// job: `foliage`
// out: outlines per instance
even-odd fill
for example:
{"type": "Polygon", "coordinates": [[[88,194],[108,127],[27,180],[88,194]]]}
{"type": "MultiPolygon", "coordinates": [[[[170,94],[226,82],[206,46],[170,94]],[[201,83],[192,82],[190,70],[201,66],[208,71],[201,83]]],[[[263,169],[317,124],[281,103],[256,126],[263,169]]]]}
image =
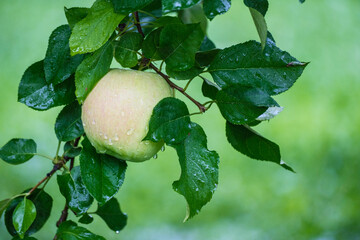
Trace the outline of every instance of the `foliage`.
{"type": "MultiPolygon", "coordinates": [[[[65,198],[66,206],[58,222],[58,230],[54,239],[104,239],[67,219],[68,208],[77,216],[80,223],[91,224],[94,213],[104,220],[111,230],[118,232],[124,228],[127,222],[127,215],[122,212],[119,203],[114,197],[124,182],[127,165],[125,161],[97,152],[84,135],[81,118],[81,105],[95,85],[109,70],[113,57],[122,67],[147,71],[152,70],[164,78],[170,86],[180,92],[199,108],[199,112],[190,113],[186,104],[177,98],[165,98],[154,108],[149,124],[149,131],[144,140],[161,141],[176,150],[181,168],[180,178],[173,183],[174,190],[185,197],[188,206],[185,220],[192,218],[210,201],[217,187],[219,171],[219,155],[214,151],[208,149],[206,135],[201,126],[191,121],[191,115],[205,112],[216,103],[226,122],[226,133],[229,143],[239,152],[251,158],[276,163],[288,170],[294,171],[281,160],[279,146],[254,131],[251,127],[276,116],[281,106],[271,97],[289,89],[301,75],[307,64],[300,61],[278,48],[266,25],[265,18],[269,5],[267,0],[244,1],[245,6],[249,8],[261,42],[251,41],[241,43],[219,50],[206,34],[207,21],[227,12],[231,6],[231,0],[202,1],[164,0],[96,0],[91,8],[64,8],[68,24],[59,26],[51,33],[47,50],[44,59],[33,64],[25,72],[20,82],[17,100],[33,109],[41,111],[65,105],[55,121],[55,134],[59,141],[56,156],[50,158],[54,164],[53,169],[33,188],[11,198],[0,201],[0,213],[5,212],[5,224],[10,234],[21,239],[28,239],[44,225],[50,214],[52,206],[52,198],[44,190],[45,185],[57,171],[62,170],[62,174],[56,176],[60,192],[65,198]],[[210,100],[202,104],[188,94],[186,88],[196,76],[203,80],[201,92],[210,100]],[[180,87],[170,79],[188,81],[185,88],[180,87]],[[93,213],[88,212],[95,199],[99,208],[93,213]],[[59,155],[61,143],[65,143],[63,154],[59,155]],[[73,166],[79,157],[79,166],[73,166]],[[209,73],[213,80],[206,79],[209,73]]],[[[30,139],[13,139],[0,149],[0,158],[11,164],[21,164],[31,159],[37,153],[35,140],[30,139]]]]}

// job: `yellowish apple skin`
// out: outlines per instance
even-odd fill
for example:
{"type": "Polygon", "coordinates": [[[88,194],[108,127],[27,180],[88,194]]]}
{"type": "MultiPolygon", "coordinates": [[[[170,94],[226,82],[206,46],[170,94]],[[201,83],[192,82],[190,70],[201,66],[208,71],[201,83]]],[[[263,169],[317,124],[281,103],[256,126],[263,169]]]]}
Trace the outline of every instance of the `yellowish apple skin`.
{"type": "Polygon", "coordinates": [[[162,77],[154,73],[131,70],[112,69],[101,79],[89,94],[83,104],[82,109],[82,119],[86,136],[99,153],[105,153],[126,161],[141,162],[150,159],[161,149],[163,142],[142,141],[148,131],[149,122],[153,109],[159,101],[164,98],[173,96],[173,91],[162,77]]]}

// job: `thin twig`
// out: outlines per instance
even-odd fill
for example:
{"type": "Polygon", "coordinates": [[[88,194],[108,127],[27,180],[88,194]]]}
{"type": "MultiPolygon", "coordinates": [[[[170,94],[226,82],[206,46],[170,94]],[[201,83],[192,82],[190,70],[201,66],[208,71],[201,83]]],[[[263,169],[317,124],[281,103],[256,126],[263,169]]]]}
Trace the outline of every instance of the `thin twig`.
{"type": "Polygon", "coordinates": [[[48,173],[47,173],[45,177],[36,184],[27,194],[28,196],[36,189],[44,182],[48,179],[58,170],[62,167],[62,164],[60,163],[54,165],[52,170],[48,173]]]}
{"type": "Polygon", "coordinates": [[[201,112],[205,112],[206,111],[206,107],[204,106],[199,102],[193,98],[188,94],[186,93],[184,89],[175,84],[170,80],[169,76],[168,76],[160,71],[155,65],[151,63],[149,66],[156,72],[166,80],[166,81],[170,86],[171,87],[177,90],[187,97],[190,100],[198,107],[201,112]]]}
{"type": "Polygon", "coordinates": [[[138,30],[138,32],[143,36],[141,37],[145,37],[145,34],[143,32],[140,24],[138,12],[137,11],[133,13],[133,15],[135,18],[135,24],[138,30]]]}

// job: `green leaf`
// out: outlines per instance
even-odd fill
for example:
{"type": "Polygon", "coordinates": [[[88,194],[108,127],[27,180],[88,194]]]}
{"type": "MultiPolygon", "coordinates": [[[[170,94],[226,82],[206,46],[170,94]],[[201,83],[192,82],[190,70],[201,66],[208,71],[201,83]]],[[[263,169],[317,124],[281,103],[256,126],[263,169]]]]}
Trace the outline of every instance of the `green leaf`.
{"type": "Polygon", "coordinates": [[[65,198],[68,205],[70,209],[78,215],[85,213],[90,207],[93,201],[93,197],[89,193],[82,181],[80,171],[80,167],[76,165],[71,171],[71,175],[69,172],[57,176],[57,180],[59,188],[61,193],[65,198]]]}
{"type": "Polygon", "coordinates": [[[211,50],[217,47],[215,45],[208,37],[209,36],[205,36],[199,50],[202,51],[206,51],[211,50]]]}
{"type": "Polygon", "coordinates": [[[238,85],[234,85],[229,87],[221,89],[216,95],[216,101],[219,107],[220,111],[224,118],[233,124],[245,124],[253,121],[262,114],[268,109],[268,107],[278,106],[276,102],[265,92],[261,90],[261,89],[238,85]]]}
{"type": "MultiPolygon", "coordinates": [[[[27,199],[31,200],[35,206],[36,210],[36,217],[34,221],[26,232],[24,236],[28,236],[40,230],[50,216],[53,201],[50,195],[49,195],[43,190],[35,189],[30,196],[27,197],[27,199]]],[[[5,216],[4,220],[6,227],[8,231],[12,236],[16,236],[17,234],[13,224],[13,214],[16,207],[22,200],[23,202],[23,197],[18,197],[12,200],[5,212],[5,216]]],[[[28,192],[29,190],[23,191],[28,192]]]]}
{"type": "Polygon", "coordinates": [[[279,147],[276,143],[272,142],[267,139],[263,137],[248,126],[240,125],[234,125],[228,122],[226,124],[226,132],[227,138],[229,142],[236,150],[249,157],[254,159],[266,161],[270,161],[278,164],[288,170],[293,171],[293,169],[284,163],[281,159],[280,151],[279,147]]]}
{"type": "Polygon", "coordinates": [[[264,16],[254,8],[249,8],[250,12],[257,30],[258,34],[260,38],[262,49],[264,49],[266,44],[268,30],[267,29],[267,25],[264,16]]]}
{"type": "Polygon", "coordinates": [[[162,9],[164,13],[167,13],[173,11],[177,11],[183,9],[188,8],[200,2],[200,0],[162,0],[162,9]]]}
{"type": "Polygon", "coordinates": [[[155,60],[160,60],[161,58],[159,51],[160,47],[160,34],[162,30],[162,28],[158,28],[149,33],[146,37],[142,45],[142,52],[144,56],[150,59],[155,60]]]}
{"type": "Polygon", "coordinates": [[[304,0],[298,0],[301,2],[299,3],[304,3],[306,1],[304,0]]]}
{"type": "Polygon", "coordinates": [[[94,219],[93,218],[92,216],[86,213],[84,214],[83,214],[81,218],[80,217],[79,222],[84,224],[88,224],[92,223],[94,219]]]}
{"type": "Polygon", "coordinates": [[[186,25],[182,24],[172,24],[164,27],[160,34],[160,49],[159,49],[162,59],[164,59],[168,67],[174,70],[181,71],[187,70],[194,66],[195,62],[195,52],[199,49],[202,42],[204,38],[204,33],[201,29],[200,24],[190,24],[186,25]]]}
{"type": "Polygon", "coordinates": [[[88,15],[74,26],[70,39],[70,47],[72,55],[81,54],[95,51],[105,44],[112,34],[120,22],[126,15],[116,14],[114,11],[112,3],[108,0],[97,0],[90,9],[88,15]]]}
{"type": "Polygon", "coordinates": [[[269,5],[268,0],[244,0],[244,3],[247,7],[252,8],[256,10],[264,16],[265,16],[266,12],[267,12],[268,8],[269,5]]]}
{"type": "Polygon", "coordinates": [[[92,54],[87,56],[79,66],[76,71],[75,75],[76,95],[79,102],[82,103],[86,97],[91,91],[95,86],[98,81],[108,72],[112,61],[113,55],[113,48],[109,41],[103,46],[92,54]]]}
{"type": "Polygon", "coordinates": [[[202,86],[202,92],[204,96],[209,98],[213,100],[215,100],[216,96],[220,89],[216,84],[206,79],[204,79],[202,86]]]}
{"type": "Polygon", "coordinates": [[[199,125],[192,123],[191,126],[191,131],[187,138],[181,143],[177,145],[174,145],[178,155],[181,168],[181,174],[180,179],[174,182],[173,185],[174,190],[185,197],[188,205],[185,221],[198,213],[205,204],[211,200],[213,194],[217,187],[218,181],[218,167],[219,159],[218,154],[214,151],[209,151],[207,148],[207,143],[206,136],[203,130],[199,125]]]}
{"type": "Polygon", "coordinates": [[[98,154],[87,138],[82,141],[83,149],[80,156],[80,162],[81,174],[82,180],[89,192],[99,203],[101,205],[105,204],[108,201],[116,194],[123,183],[125,177],[125,173],[127,165],[124,161],[105,154],[98,154]]]}
{"type": "Polygon", "coordinates": [[[219,49],[212,49],[210,50],[197,52],[196,55],[196,63],[201,67],[208,67],[215,58],[217,54],[222,50],[219,49]]]}
{"type": "Polygon", "coordinates": [[[89,8],[82,8],[78,7],[68,8],[64,7],[65,16],[66,16],[68,23],[71,29],[75,26],[74,25],[83,19],[87,16],[89,12],[89,8]]]}
{"type": "Polygon", "coordinates": [[[271,95],[275,95],[285,91],[291,87],[300,76],[306,66],[306,63],[301,63],[286,52],[281,50],[274,45],[267,45],[263,55],[260,43],[254,41],[250,41],[245,43],[240,44],[221,50],[212,62],[208,70],[211,74],[217,84],[222,88],[226,86],[230,86],[236,84],[240,84],[259,88],[271,95]]]}
{"type": "Polygon", "coordinates": [[[116,61],[120,63],[123,67],[128,68],[130,68],[136,66],[138,62],[138,57],[137,52],[141,47],[143,40],[143,38],[139,33],[131,32],[122,36],[118,42],[116,42],[115,49],[115,57],[116,61]]]}
{"type": "Polygon", "coordinates": [[[37,151],[37,146],[34,140],[30,139],[20,139],[14,138],[16,139],[12,139],[3,146],[0,150],[0,158],[6,162],[14,165],[21,164],[29,160],[34,156],[37,151]]]}
{"type": "Polygon", "coordinates": [[[23,238],[25,233],[29,228],[34,221],[36,217],[36,208],[32,201],[28,199],[25,197],[16,207],[13,213],[13,214],[12,218],[15,229],[21,238],[23,238]]]}
{"type": "Polygon", "coordinates": [[[47,83],[59,84],[67,79],[74,73],[76,69],[83,59],[84,57],[83,55],[79,55],[72,57],[70,56],[69,39],[71,34],[71,30],[69,25],[62,25],[53,31],[50,37],[45,59],[44,60],[44,66],[45,76],[47,83]]]}
{"type": "Polygon", "coordinates": [[[12,238],[12,240],[38,240],[36,238],[32,237],[27,237],[21,238],[18,236],[14,236],[16,237],[12,238]]]}
{"type": "Polygon", "coordinates": [[[81,119],[81,107],[76,101],[64,107],[59,114],[56,120],[55,125],[55,131],[56,135],[59,140],[60,141],[64,141],[64,142],[72,140],[84,134],[84,131],[81,119]]]}
{"type": "Polygon", "coordinates": [[[169,97],[163,99],[154,107],[152,115],[149,122],[149,130],[146,136],[143,140],[150,140],[156,142],[162,141],[163,140],[166,144],[170,145],[178,143],[184,140],[188,135],[190,131],[190,121],[189,112],[185,103],[178,99],[169,97]]]}
{"type": "Polygon", "coordinates": [[[128,14],[134,12],[143,8],[153,2],[155,0],[111,0],[114,6],[115,12],[117,13],[128,14]]]}
{"type": "Polygon", "coordinates": [[[74,147],[72,143],[70,142],[66,142],[66,144],[64,146],[64,156],[68,157],[69,158],[74,158],[78,156],[79,155],[80,155],[82,148],[80,147],[74,147]]]}
{"type": "Polygon", "coordinates": [[[184,9],[180,11],[179,11],[178,15],[179,17],[185,25],[186,24],[199,23],[201,28],[205,35],[207,31],[208,20],[204,13],[202,6],[199,4],[197,5],[195,5],[189,8],[184,9]]]}
{"type": "Polygon", "coordinates": [[[197,66],[191,67],[190,69],[183,71],[177,71],[167,67],[166,65],[166,71],[168,75],[169,76],[177,80],[185,80],[192,79],[202,73],[204,69],[197,66]]]}
{"type": "Polygon", "coordinates": [[[117,233],[123,229],[126,226],[127,222],[127,215],[121,212],[120,206],[117,200],[118,199],[113,198],[110,200],[102,206],[99,205],[97,210],[95,213],[101,217],[105,222],[109,228],[117,233]]]}
{"type": "Polygon", "coordinates": [[[203,5],[204,12],[208,19],[212,20],[215,16],[226,13],[230,8],[231,4],[231,0],[204,0],[203,5]]]}
{"type": "Polygon", "coordinates": [[[69,221],[62,222],[57,231],[57,240],[106,240],[106,239],[102,237],[91,232],[85,228],[77,226],[76,222],[70,221],[69,221]]]}
{"type": "Polygon", "coordinates": [[[3,213],[9,205],[12,200],[13,199],[3,199],[5,200],[1,200],[0,203],[0,220],[1,218],[3,213]]]}
{"type": "Polygon", "coordinates": [[[154,26],[159,27],[163,27],[167,25],[174,24],[182,24],[182,21],[177,17],[168,16],[165,16],[161,17],[157,19],[153,22],[152,23],[154,26]]]}
{"type": "Polygon", "coordinates": [[[18,101],[25,104],[29,107],[39,111],[50,109],[50,108],[67,104],[73,102],[75,98],[74,91],[75,91],[74,80],[72,77],[57,85],[51,84],[53,83],[48,84],[45,79],[44,66],[44,61],[39,61],[30,66],[25,72],[21,80],[18,91],[18,101]]]}

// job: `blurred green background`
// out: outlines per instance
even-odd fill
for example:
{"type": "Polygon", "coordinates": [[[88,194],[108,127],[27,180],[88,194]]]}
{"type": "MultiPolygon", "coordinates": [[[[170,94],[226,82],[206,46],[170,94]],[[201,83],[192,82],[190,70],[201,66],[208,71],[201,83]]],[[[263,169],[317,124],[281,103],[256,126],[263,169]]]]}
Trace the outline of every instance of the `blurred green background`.
{"type": "MultiPolygon", "coordinates": [[[[207,133],[209,148],[217,151],[221,157],[219,186],[211,202],[192,220],[182,224],[185,213],[185,199],[172,190],[171,183],[181,175],[175,152],[169,148],[156,159],[140,164],[129,164],[125,182],[117,196],[123,210],[129,215],[128,226],[119,234],[112,233],[101,220],[97,217],[89,229],[109,239],[147,239],[151,240],[166,239],[228,239],[360,239],[360,183],[359,179],[360,161],[360,113],[358,109],[360,86],[360,1],[356,0],[309,0],[301,6],[297,0],[285,1],[271,1],[267,21],[270,30],[277,41],[277,45],[302,61],[311,61],[305,72],[292,89],[275,98],[285,109],[277,118],[256,128],[258,131],[281,146],[283,160],[297,170],[296,174],[288,172],[274,164],[253,161],[239,154],[228,144],[224,133],[225,123],[215,106],[204,115],[194,115],[193,121],[200,123],[207,133]]],[[[53,29],[66,22],[62,8],[81,5],[90,7],[91,1],[62,0],[58,1],[36,0],[0,1],[0,147],[13,137],[34,138],[40,152],[50,155],[55,155],[56,141],[53,126],[56,117],[61,107],[45,112],[36,112],[17,102],[17,86],[25,69],[34,62],[43,59],[46,51],[48,38],[53,29]]],[[[234,1],[229,13],[218,17],[210,23],[209,36],[221,48],[252,39],[258,39],[250,14],[241,1],[234,1]]],[[[16,167],[0,161],[0,199],[8,198],[36,184],[51,169],[52,163],[37,157],[22,165],[16,167]]],[[[60,194],[54,177],[46,189],[54,197],[54,207],[51,217],[43,229],[34,236],[40,239],[52,239],[56,230],[55,223],[64,204],[64,199],[60,194]]],[[[0,223],[0,239],[10,239],[1,218],[0,223]]],[[[201,83],[200,79],[192,83],[190,92],[196,95],[201,83]]],[[[196,109],[186,100],[192,110],[196,109]]]]}

